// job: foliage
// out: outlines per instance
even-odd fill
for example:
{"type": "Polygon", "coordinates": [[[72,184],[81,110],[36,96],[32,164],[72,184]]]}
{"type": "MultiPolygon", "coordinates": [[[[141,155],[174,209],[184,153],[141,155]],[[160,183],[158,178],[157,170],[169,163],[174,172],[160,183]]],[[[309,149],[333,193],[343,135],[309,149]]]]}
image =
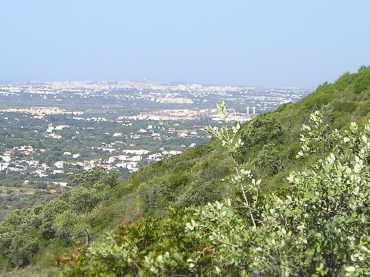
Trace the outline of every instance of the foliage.
{"type": "Polygon", "coordinates": [[[69,245],[77,243],[84,238],[88,242],[90,238],[90,231],[93,227],[90,225],[91,217],[91,212],[107,197],[106,190],[111,188],[112,181],[116,178],[114,174],[112,178],[106,171],[94,171],[90,174],[83,174],[86,179],[82,186],[78,187],[67,192],[57,199],[52,200],[43,205],[39,205],[32,208],[16,210],[9,214],[5,220],[0,225],[0,256],[6,259],[6,267],[23,266],[28,265],[39,252],[41,246],[52,242],[57,239],[62,243],[69,245]]]}
{"type": "Polygon", "coordinates": [[[104,184],[108,185],[111,187],[117,186],[118,182],[118,174],[115,172],[108,172],[104,169],[100,167],[96,167],[94,168],[81,174],[75,175],[72,180],[71,183],[72,186],[89,186],[95,184],[104,184]]]}
{"type": "Polygon", "coordinates": [[[71,243],[81,236],[86,232],[88,232],[89,226],[86,218],[86,214],[78,214],[70,210],[67,210],[57,215],[54,221],[53,227],[55,231],[55,235],[60,238],[71,243]]]}
{"type": "MultiPolygon", "coordinates": [[[[226,200],[183,210],[174,210],[164,219],[149,217],[121,228],[102,243],[97,243],[83,251],[71,267],[65,270],[62,276],[94,276],[98,275],[113,276],[172,276],[176,275],[189,276],[333,276],[341,275],[362,276],[370,274],[369,226],[370,182],[369,168],[370,146],[370,122],[362,128],[354,123],[342,133],[335,129],[327,133],[317,133],[324,127],[321,113],[316,112],[311,115],[310,123],[302,127],[300,159],[312,155],[313,146],[323,144],[327,145],[329,154],[301,172],[292,172],[287,180],[292,186],[291,194],[286,197],[280,197],[273,193],[266,195],[261,194],[261,181],[254,179],[251,171],[236,163],[235,172],[230,181],[240,185],[243,196],[243,205],[239,207],[238,202],[226,200]]],[[[234,138],[225,136],[223,132],[221,139],[234,138]]]]}
{"type": "MultiPolygon", "coordinates": [[[[93,174],[76,180],[76,188],[59,199],[31,209],[18,211],[0,225],[0,256],[5,257],[9,266],[19,266],[19,262],[10,263],[11,257],[18,253],[3,251],[12,243],[15,232],[19,234],[27,230],[43,249],[55,241],[63,242],[66,249],[83,241],[88,230],[96,239],[93,245],[82,247],[66,258],[63,254],[60,260],[61,267],[67,265],[61,275],[70,276],[171,276],[306,276],[334,275],[367,276],[369,265],[369,154],[368,150],[369,128],[364,126],[370,119],[370,96],[368,88],[356,93],[353,85],[370,72],[370,68],[364,68],[354,74],[346,74],[333,84],[325,83],[317,91],[296,104],[285,104],[275,112],[259,116],[241,126],[228,122],[226,105],[220,104],[220,110],[227,122],[219,128],[207,128],[214,138],[210,144],[190,149],[184,153],[145,167],[125,181],[111,187],[93,174]],[[348,127],[350,121],[357,122],[348,127]],[[91,181],[83,182],[91,177],[91,181]]],[[[25,265],[43,254],[40,250],[28,255],[25,265]]]]}

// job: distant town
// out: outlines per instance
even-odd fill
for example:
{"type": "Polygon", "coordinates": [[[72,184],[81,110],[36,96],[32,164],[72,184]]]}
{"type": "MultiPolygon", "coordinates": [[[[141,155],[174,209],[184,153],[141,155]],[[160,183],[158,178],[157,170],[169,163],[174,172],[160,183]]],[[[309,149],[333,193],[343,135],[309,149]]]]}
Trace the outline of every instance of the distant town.
{"type": "Polygon", "coordinates": [[[307,89],[293,88],[264,88],[241,86],[212,86],[197,84],[164,84],[149,82],[85,82],[0,83],[0,198],[25,197],[38,194],[56,194],[69,188],[71,177],[78,172],[98,167],[117,171],[126,176],[136,171],[141,167],[170,156],[180,154],[188,148],[207,143],[210,138],[204,130],[204,126],[221,124],[216,108],[217,103],[224,101],[230,110],[231,121],[246,122],[258,114],[270,111],[285,103],[295,102],[311,92],[307,89]]]}

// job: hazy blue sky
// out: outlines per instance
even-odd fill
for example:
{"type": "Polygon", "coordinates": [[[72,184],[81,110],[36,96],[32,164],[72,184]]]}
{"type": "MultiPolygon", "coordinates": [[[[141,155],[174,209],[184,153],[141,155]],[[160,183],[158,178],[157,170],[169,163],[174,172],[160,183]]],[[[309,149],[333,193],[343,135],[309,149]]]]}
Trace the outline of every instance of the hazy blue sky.
{"type": "Polygon", "coordinates": [[[69,0],[5,0],[0,2],[0,81],[59,80],[138,80],[183,81],[224,84],[246,84],[270,86],[287,86],[314,87],[326,80],[332,81],[341,73],[355,70],[361,65],[370,65],[370,0],[364,0],[223,0],[69,0]]]}

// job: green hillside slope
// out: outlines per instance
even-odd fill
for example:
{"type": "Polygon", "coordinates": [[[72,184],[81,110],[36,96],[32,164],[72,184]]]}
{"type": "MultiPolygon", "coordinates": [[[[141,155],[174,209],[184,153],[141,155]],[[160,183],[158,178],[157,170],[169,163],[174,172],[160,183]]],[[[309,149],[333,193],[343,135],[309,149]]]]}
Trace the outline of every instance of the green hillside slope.
{"type": "Polygon", "coordinates": [[[23,272],[17,271],[16,276],[46,276],[64,270],[63,276],[240,276],[244,274],[263,276],[280,275],[334,275],[352,271],[361,276],[370,258],[366,245],[369,225],[361,225],[369,216],[369,198],[360,198],[369,191],[369,156],[363,141],[355,141],[356,137],[368,139],[369,133],[363,126],[370,120],[370,67],[362,67],[357,73],[345,74],[332,84],[325,83],[309,96],[295,104],[286,104],[273,112],[261,115],[244,125],[234,134],[243,144],[229,152],[220,140],[214,139],[207,145],[190,149],[185,153],[145,167],[128,179],[118,182],[114,176],[101,170],[90,171],[76,178],[77,187],[63,196],[44,205],[13,212],[0,226],[0,268],[7,269],[29,266],[23,272]],[[309,211],[305,207],[314,207],[325,195],[330,201],[319,204],[324,206],[332,200],[346,203],[341,218],[330,221],[331,215],[313,208],[309,211]],[[339,164],[349,176],[341,176],[322,161],[331,153],[335,153],[339,164]],[[351,232],[353,239],[347,233],[333,241],[326,239],[334,236],[332,228],[343,232],[340,222],[354,226],[351,232]],[[319,227],[326,229],[314,229],[311,220],[306,222],[307,214],[316,222],[326,218],[319,227]],[[353,178],[353,169],[362,178],[349,182],[343,189],[344,178],[353,178]],[[316,185],[320,198],[307,186],[311,181],[316,185]],[[328,191],[324,185],[333,182],[339,190],[328,191]],[[310,115],[315,111],[320,111],[318,124],[310,115]],[[292,172],[308,172],[303,179],[296,177],[292,172]],[[347,129],[350,122],[357,122],[358,130],[347,129]],[[349,192],[358,189],[359,196],[354,198],[349,192]],[[347,147],[343,142],[348,137],[352,144],[347,147]],[[320,248],[326,249],[327,255],[321,256],[320,248]],[[360,262],[350,260],[355,253],[360,262]],[[350,161],[358,159],[360,164],[353,165],[350,161]],[[302,131],[302,124],[312,127],[302,131]],[[296,157],[301,149],[303,158],[296,157]],[[112,235],[107,235],[106,231],[113,231],[112,235]],[[357,250],[365,248],[364,253],[357,250]],[[344,195],[349,202],[343,201],[344,195]],[[284,215],[279,219],[276,214],[284,215]]]}

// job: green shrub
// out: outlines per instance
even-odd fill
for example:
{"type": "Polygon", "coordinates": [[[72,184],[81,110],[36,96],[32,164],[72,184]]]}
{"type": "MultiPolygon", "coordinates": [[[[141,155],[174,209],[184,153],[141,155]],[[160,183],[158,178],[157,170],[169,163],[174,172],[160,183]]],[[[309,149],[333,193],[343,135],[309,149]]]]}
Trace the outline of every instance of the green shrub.
{"type": "MultiPolygon", "coordinates": [[[[290,174],[287,180],[291,185],[290,193],[285,198],[273,193],[262,194],[261,180],[254,179],[252,171],[235,161],[235,172],[229,181],[240,186],[242,202],[227,200],[187,209],[172,209],[166,218],[149,217],[121,227],[104,242],[97,242],[92,246],[81,250],[81,254],[63,272],[61,276],[256,276],[368,276],[370,272],[369,226],[370,214],[370,181],[369,168],[370,146],[370,121],[363,129],[354,123],[346,130],[340,133],[337,129],[323,132],[322,129],[326,129],[322,114],[318,112],[311,115],[309,124],[303,126],[300,142],[301,149],[297,156],[298,159],[307,159],[326,148],[326,158],[317,160],[313,166],[290,174]]],[[[233,141],[237,131],[231,135],[219,134],[219,138],[233,141]]],[[[228,151],[235,148],[225,142],[228,151]]]]}

